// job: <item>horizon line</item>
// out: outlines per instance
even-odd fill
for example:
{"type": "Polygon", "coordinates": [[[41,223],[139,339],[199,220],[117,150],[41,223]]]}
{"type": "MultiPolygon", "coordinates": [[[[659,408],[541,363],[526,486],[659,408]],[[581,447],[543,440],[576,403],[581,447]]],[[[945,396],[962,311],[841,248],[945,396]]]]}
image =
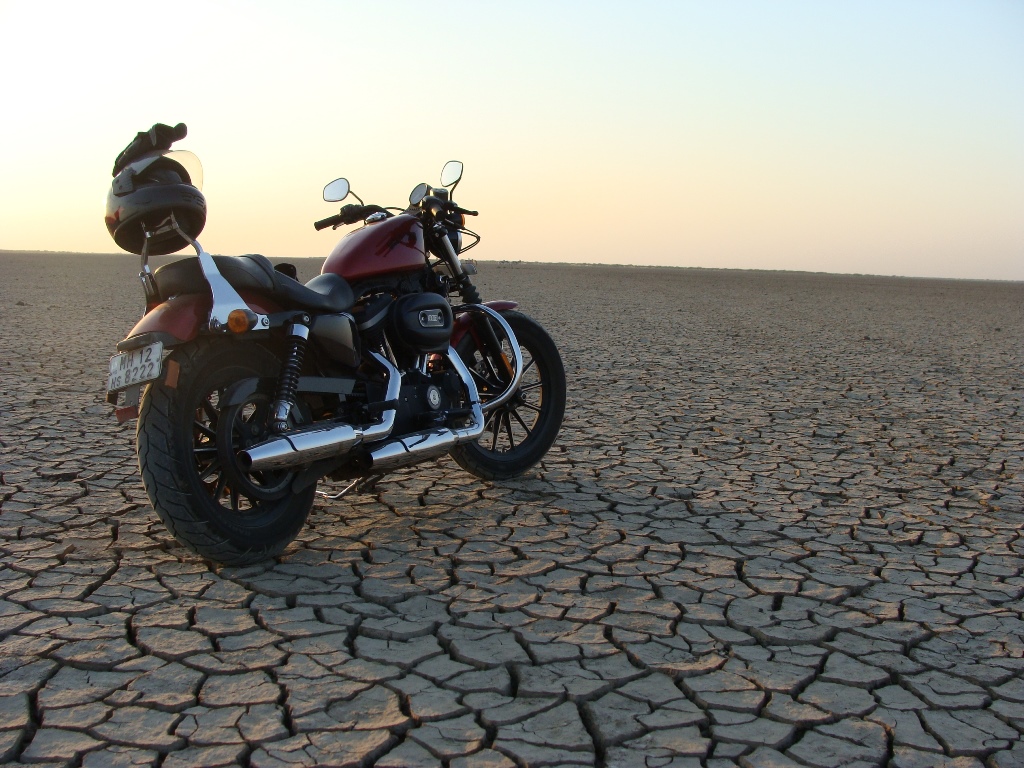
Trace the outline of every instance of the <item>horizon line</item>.
{"type": "MultiPolygon", "coordinates": [[[[463,261],[474,262],[478,261],[490,264],[524,264],[532,266],[569,267],[605,267],[627,269],[657,269],[738,272],[784,273],[794,275],[820,275],[842,277],[855,277],[912,280],[924,280],[960,282],[986,282],[1020,284],[1024,286],[1024,279],[996,278],[976,278],[904,275],[850,272],[835,272],[785,269],[767,269],[732,267],[717,267],[666,265],[644,265],[597,262],[559,262],[499,259],[477,259],[471,257],[463,261]]],[[[7,249],[0,248],[0,254],[42,254],[72,256],[140,258],[137,254],[108,252],[83,252],[37,249],[29,250],[7,249]]],[[[324,256],[294,256],[290,257],[266,257],[283,261],[292,260],[325,260],[324,256]]],[[[154,258],[169,258],[179,254],[165,254],[154,258]]],[[[180,259],[195,257],[183,253],[180,259]]],[[[218,254],[213,255],[243,255],[241,254],[218,254]]]]}

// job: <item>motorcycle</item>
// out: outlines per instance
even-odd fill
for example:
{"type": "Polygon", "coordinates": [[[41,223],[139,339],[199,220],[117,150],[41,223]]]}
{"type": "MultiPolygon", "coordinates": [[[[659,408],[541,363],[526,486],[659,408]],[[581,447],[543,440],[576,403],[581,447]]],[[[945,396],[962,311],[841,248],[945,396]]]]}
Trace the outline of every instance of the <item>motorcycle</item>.
{"type": "Polygon", "coordinates": [[[177,540],[203,557],[228,565],[249,564],[279,555],[300,532],[318,494],[334,499],[368,488],[385,473],[449,454],[461,468],[484,480],[512,479],[536,465],[555,442],[563,419],[566,390],[564,369],[556,346],[544,328],[509,301],[483,302],[471,278],[477,270],[460,256],[481,241],[464,223],[478,213],[458,206],[452,196],[462,177],[462,162],[446,163],[438,187],[418,183],[404,209],[364,204],[343,177],[325,185],[324,201],[339,203],[355,199],[313,226],[318,230],[362,223],[339,241],[314,279],[301,284],[292,264],[273,264],[262,255],[210,256],[196,239],[207,220],[201,166],[194,155],[170,147],[188,134],[185,126],[156,125],[136,137],[116,159],[106,215],[108,231],[121,248],[141,256],[141,278],[147,309],[110,358],[107,397],[120,421],[137,418],[137,445],[142,481],[154,509],[177,540]],[[151,270],[148,258],[172,253],[190,246],[196,254],[151,270]],[[345,484],[335,495],[316,490],[324,477],[345,484]]]}

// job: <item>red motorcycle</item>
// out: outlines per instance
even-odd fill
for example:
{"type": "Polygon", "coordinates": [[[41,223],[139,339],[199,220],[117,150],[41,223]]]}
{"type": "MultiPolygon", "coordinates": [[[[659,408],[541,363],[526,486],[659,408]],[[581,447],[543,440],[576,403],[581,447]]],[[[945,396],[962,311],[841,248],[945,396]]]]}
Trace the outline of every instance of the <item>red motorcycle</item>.
{"type": "Polygon", "coordinates": [[[293,267],[258,255],[210,256],[196,239],[207,219],[201,167],[195,155],[170,148],[187,133],[184,125],[157,125],[137,137],[116,159],[106,215],[107,228],[118,246],[140,256],[146,311],[110,360],[108,397],[121,421],[136,417],[140,472],[151,503],[175,538],[199,554],[224,564],[249,564],[278,554],[299,534],[325,476],[346,485],[330,498],[368,486],[382,474],[448,453],[466,471],[486,480],[513,478],[536,464],[552,446],[562,423],[566,390],[564,371],[558,350],[546,331],[509,301],[482,302],[471,278],[476,270],[459,257],[481,239],[465,227],[465,218],[477,213],[457,206],[451,197],[463,174],[460,161],[445,164],[439,186],[416,185],[405,209],[365,205],[341,178],[324,187],[325,201],[358,200],[315,224],[316,230],[363,222],[336,245],[317,277],[302,285],[293,267]],[[172,253],[190,245],[197,254],[151,271],[148,257],[172,253]]]}

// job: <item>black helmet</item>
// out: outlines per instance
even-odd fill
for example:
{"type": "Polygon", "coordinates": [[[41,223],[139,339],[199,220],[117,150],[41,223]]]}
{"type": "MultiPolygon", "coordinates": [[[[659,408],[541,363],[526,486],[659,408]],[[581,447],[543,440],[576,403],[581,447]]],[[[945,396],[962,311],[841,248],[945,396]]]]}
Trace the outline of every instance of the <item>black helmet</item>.
{"type": "MultiPolygon", "coordinates": [[[[145,240],[144,231],[155,229],[172,214],[180,227],[189,237],[195,239],[204,227],[206,219],[206,201],[200,190],[202,183],[202,169],[197,157],[190,152],[165,150],[146,153],[123,167],[114,179],[107,198],[105,221],[108,230],[119,247],[132,253],[141,254],[145,240]]],[[[169,254],[184,247],[189,243],[174,230],[150,237],[148,253],[152,255],[169,254]]]]}

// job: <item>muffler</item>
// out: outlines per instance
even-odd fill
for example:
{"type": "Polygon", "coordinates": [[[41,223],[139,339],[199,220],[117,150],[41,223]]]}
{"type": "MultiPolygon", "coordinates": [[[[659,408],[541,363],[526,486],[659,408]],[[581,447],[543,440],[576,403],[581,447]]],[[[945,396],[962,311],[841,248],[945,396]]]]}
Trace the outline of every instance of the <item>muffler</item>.
{"type": "Polygon", "coordinates": [[[407,435],[389,442],[370,452],[371,472],[387,472],[423,460],[443,455],[455,444],[455,435],[445,427],[407,435]]]}
{"type": "MultiPolygon", "coordinates": [[[[380,423],[360,428],[344,423],[311,425],[265,441],[239,452],[236,457],[244,470],[248,472],[289,468],[319,460],[343,455],[359,444],[379,441],[389,436],[393,428],[397,411],[392,408],[383,412],[380,423]]],[[[397,403],[401,386],[401,375],[391,362],[377,353],[370,354],[387,372],[387,386],[386,403],[397,403]]]]}
{"type": "Polygon", "coordinates": [[[468,427],[457,429],[440,428],[414,433],[388,442],[370,452],[371,472],[385,472],[445,454],[454,446],[460,443],[478,439],[484,430],[484,418],[478,403],[473,405],[473,423],[468,427]]]}
{"type": "Polygon", "coordinates": [[[261,471],[286,468],[346,453],[363,439],[363,431],[347,424],[338,424],[329,426],[317,425],[305,430],[295,431],[253,446],[238,453],[237,457],[243,469],[247,471],[261,471]]]}
{"type": "Polygon", "coordinates": [[[454,429],[436,428],[406,435],[388,442],[370,451],[371,472],[385,472],[445,454],[455,445],[478,439],[484,431],[485,421],[474,380],[459,356],[450,347],[448,358],[466,385],[471,403],[471,417],[469,426],[454,429]]]}
{"type": "MultiPolygon", "coordinates": [[[[380,424],[359,428],[348,424],[312,425],[260,443],[238,453],[238,461],[247,472],[295,467],[322,459],[342,456],[360,443],[369,449],[370,471],[385,472],[447,453],[454,445],[478,439],[484,431],[485,419],[478,392],[472,375],[459,356],[449,347],[447,358],[462,380],[467,392],[471,411],[470,422],[467,426],[453,429],[438,427],[410,434],[381,443],[392,431],[396,416],[395,409],[384,410],[380,424]]],[[[384,367],[388,375],[387,403],[397,403],[400,394],[401,374],[384,356],[371,352],[372,356],[384,367]]],[[[521,374],[521,357],[517,356],[517,374],[521,374]]]]}

